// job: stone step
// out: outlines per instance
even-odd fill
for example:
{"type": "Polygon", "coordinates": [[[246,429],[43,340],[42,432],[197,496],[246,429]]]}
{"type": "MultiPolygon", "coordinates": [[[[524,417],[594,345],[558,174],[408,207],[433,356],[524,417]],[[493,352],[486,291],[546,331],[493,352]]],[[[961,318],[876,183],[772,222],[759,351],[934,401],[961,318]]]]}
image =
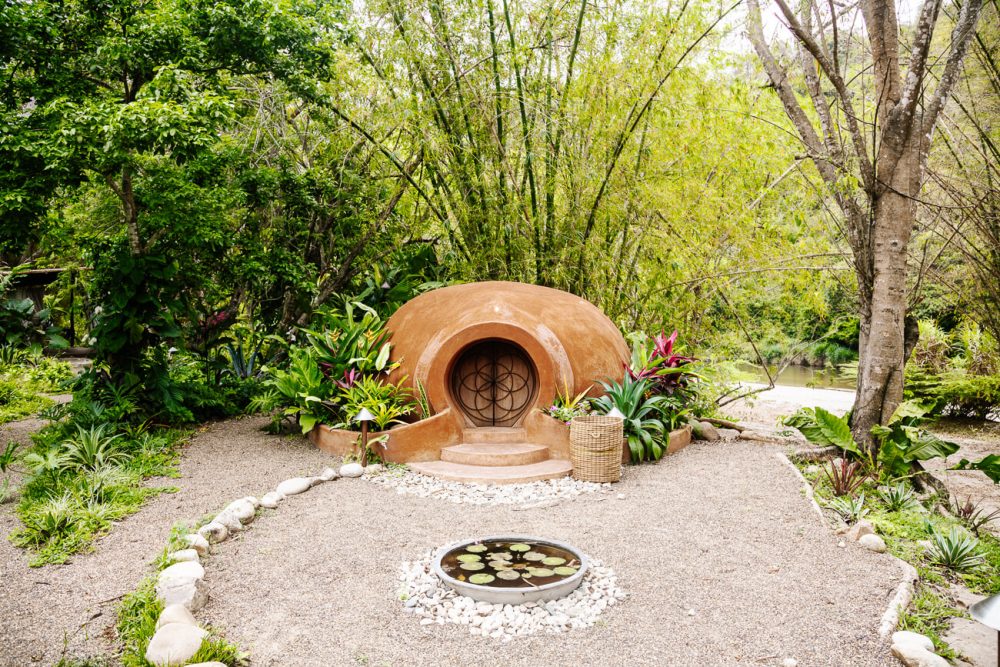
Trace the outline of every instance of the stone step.
{"type": "Polygon", "coordinates": [[[411,469],[417,472],[442,479],[467,483],[494,484],[505,484],[524,483],[568,476],[572,471],[571,462],[564,460],[549,459],[527,465],[505,466],[477,466],[444,461],[416,462],[408,464],[411,469]]]}
{"type": "Polygon", "coordinates": [[[491,443],[495,444],[504,443],[522,443],[526,441],[527,437],[526,430],[522,428],[498,427],[480,427],[478,428],[469,428],[463,429],[463,443],[491,443]]]}
{"type": "Polygon", "coordinates": [[[454,463],[482,466],[512,466],[532,464],[548,459],[549,455],[548,446],[522,442],[493,444],[487,443],[465,443],[441,449],[441,460],[454,463]]]}

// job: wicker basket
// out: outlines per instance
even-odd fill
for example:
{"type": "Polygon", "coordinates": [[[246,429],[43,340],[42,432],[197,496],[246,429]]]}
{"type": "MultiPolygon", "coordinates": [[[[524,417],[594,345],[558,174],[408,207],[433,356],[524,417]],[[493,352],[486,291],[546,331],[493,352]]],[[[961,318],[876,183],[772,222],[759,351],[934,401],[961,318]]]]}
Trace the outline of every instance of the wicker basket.
{"type": "Polygon", "coordinates": [[[580,480],[594,482],[615,482],[620,481],[623,444],[623,419],[614,417],[588,415],[574,418],[570,426],[570,456],[573,467],[573,476],[580,480]]]}

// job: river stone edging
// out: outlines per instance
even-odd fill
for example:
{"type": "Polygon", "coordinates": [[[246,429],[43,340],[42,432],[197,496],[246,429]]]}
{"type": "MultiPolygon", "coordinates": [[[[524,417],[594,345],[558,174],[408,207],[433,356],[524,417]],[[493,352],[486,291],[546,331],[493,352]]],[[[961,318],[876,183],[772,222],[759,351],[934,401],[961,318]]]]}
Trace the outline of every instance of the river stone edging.
{"type": "Polygon", "coordinates": [[[199,626],[193,613],[201,609],[207,602],[209,594],[204,581],[206,573],[200,558],[210,553],[211,545],[226,541],[230,536],[247,528],[256,517],[258,508],[275,509],[287,496],[300,494],[319,484],[335,480],[339,477],[356,477],[358,464],[344,464],[339,472],[328,466],[318,476],[292,478],[279,483],[275,490],[264,495],[261,499],[251,496],[240,498],[229,504],[209,522],[183,537],[184,547],[169,554],[170,565],[159,572],[155,586],[156,595],[165,606],[156,623],[156,630],[145,650],[145,660],[158,667],[214,667],[222,663],[189,663],[198,652],[209,633],[199,626]]]}

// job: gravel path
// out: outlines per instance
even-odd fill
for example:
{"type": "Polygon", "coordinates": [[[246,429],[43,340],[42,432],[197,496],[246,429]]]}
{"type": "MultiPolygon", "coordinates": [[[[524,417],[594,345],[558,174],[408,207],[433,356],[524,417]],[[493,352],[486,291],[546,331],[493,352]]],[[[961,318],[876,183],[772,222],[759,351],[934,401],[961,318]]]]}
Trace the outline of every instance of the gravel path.
{"type": "Polygon", "coordinates": [[[456,506],[443,501],[397,494],[390,488],[358,480],[336,480],[284,501],[275,512],[264,513],[248,531],[219,546],[205,564],[212,599],[199,615],[250,652],[255,667],[335,665],[777,665],[792,657],[801,665],[895,665],[877,636],[877,627],[899,578],[898,567],[889,556],[872,554],[853,544],[838,549],[836,537],[814,515],[793,473],[773,456],[773,447],[737,442],[712,445],[698,443],[654,465],[631,468],[612,494],[588,494],[546,508],[456,506]],[[614,568],[628,599],[605,612],[595,627],[561,634],[520,637],[508,643],[473,636],[457,626],[421,626],[415,617],[402,614],[396,594],[398,564],[422,555],[428,548],[463,538],[512,531],[569,541],[614,568]]]}
{"type": "MultiPolygon", "coordinates": [[[[68,565],[29,569],[27,553],[12,546],[7,539],[0,539],[0,665],[7,667],[55,663],[65,653],[69,655],[98,655],[112,653],[114,614],[119,597],[135,588],[146,572],[146,565],[163,549],[174,521],[192,519],[220,509],[235,498],[251,494],[261,494],[285,477],[317,472],[333,460],[300,437],[282,438],[267,435],[259,430],[268,420],[256,418],[226,422],[206,427],[185,448],[180,469],[182,478],[150,480],[151,485],[179,486],[179,493],[160,495],[98,542],[94,553],[76,556],[68,565]]],[[[36,420],[25,420],[0,427],[0,444],[14,439],[25,443],[29,434],[44,424],[36,420]]],[[[5,537],[19,525],[10,504],[0,506],[0,534],[5,537]]]]}

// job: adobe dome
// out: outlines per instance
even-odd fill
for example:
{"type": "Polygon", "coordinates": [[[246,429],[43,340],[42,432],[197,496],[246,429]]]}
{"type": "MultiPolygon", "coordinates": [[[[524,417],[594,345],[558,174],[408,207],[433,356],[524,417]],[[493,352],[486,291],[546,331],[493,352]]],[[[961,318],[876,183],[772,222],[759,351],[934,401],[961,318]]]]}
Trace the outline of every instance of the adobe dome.
{"type": "Polygon", "coordinates": [[[419,379],[435,412],[451,408],[470,426],[517,426],[537,408],[549,405],[565,384],[574,395],[603,380],[619,379],[630,351],[616,326],[594,305],[580,297],[559,290],[514,282],[482,282],[445,287],[420,295],[402,306],[389,320],[386,327],[392,335],[393,357],[401,362],[392,380],[405,376],[412,387],[419,379]]]}

